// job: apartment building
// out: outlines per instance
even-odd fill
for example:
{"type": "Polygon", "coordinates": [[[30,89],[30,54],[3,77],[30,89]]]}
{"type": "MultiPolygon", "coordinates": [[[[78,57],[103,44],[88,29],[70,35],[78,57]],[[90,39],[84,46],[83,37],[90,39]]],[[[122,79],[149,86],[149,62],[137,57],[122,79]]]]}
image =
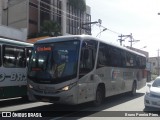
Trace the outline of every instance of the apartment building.
{"type": "MultiPolygon", "coordinates": [[[[3,6],[2,24],[8,26],[19,29],[23,28],[27,28],[28,32],[27,35],[29,36],[33,34],[35,34],[41,31],[41,27],[44,21],[47,20],[51,20],[57,23],[61,26],[61,32],[60,30],[61,35],[76,34],[91,34],[91,26],[90,24],[84,25],[83,24],[91,22],[91,10],[89,6],[87,6],[85,11],[81,11],[71,6],[68,0],[2,0],[4,1],[3,6]]],[[[54,37],[54,33],[53,31],[53,35],[54,37]]]]}

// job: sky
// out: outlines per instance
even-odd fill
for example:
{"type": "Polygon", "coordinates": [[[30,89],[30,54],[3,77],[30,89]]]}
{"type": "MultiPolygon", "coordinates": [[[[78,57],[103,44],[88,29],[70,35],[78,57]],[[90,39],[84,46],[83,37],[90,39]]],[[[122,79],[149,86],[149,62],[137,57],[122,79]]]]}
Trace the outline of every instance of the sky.
{"type": "MultiPolygon", "coordinates": [[[[120,42],[118,41],[119,37],[118,37],[120,34],[125,35],[129,35],[132,33],[133,37],[135,40],[139,40],[139,42],[134,42],[132,46],[132,47],[143,50],[149,52],[149,57],[157,57],[158,55],[158,49],[160,49],[160,15],[157,14],[160,13],[160,0],[86,0],[86,4],[90,6],[91,8],[91,20],[92,22],[97,21],[100,19],[102,20],[102,24],[100,24],[109,30],[104,31],[99,34],[103,29],[103,28],[95,24],[93,24],[91,28],[92,30],[92,34],[95,38],[96,36],[99,38],[115,44],[120,45],[120,42]]],[[[129,38],[128,38],[123,42],[123,46],[130,46],[129,38]]]]}

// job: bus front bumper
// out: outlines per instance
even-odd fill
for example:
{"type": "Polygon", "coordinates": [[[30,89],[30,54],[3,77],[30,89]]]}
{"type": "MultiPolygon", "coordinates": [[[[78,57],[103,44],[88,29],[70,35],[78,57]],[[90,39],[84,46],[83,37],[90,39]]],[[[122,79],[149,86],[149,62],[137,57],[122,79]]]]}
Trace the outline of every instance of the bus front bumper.
{"type": "Polygon", "coordinates": [[[77,101],[75,91],[73,87],[71,90],[65,91],[58,93],[52,94],[48,94],[44,92],[43,93],[39,93],[32,89],[28,89],[28,90],[27,94],[30,101],[37,101],[48,102],[55,103],[64,104],[68,104],[72,105],[77,104],[77,101]]]}

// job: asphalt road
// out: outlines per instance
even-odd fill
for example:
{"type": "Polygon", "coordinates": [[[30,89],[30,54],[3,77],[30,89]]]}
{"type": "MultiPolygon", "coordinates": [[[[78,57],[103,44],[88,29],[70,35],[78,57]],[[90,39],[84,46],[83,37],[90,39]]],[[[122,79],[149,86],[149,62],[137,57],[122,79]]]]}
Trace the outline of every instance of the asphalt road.
{"type": "Polygon", "coordinates": [[[51,103],[37,102],[31,102],[23,100],[21,98],[2,100],[0,100],[0,111],[2,112],[6,111],[11,112],[17,112],[24,113],[29,112],[42,113],[42,116],[44,120],[44,115],[45,116],[50,116],[50,118],[45,118],[46,119],[56,120],[67,119],[69,120],[74,119],[83,119],[88,120],[101,119],[105,119],[107,118],[113,120],[140,120],[138,119],[144,120],[142,119],[149,120],[159,120],[160,118],[160,117],[153,117],[159,114],[160,109],[156,109],[152,108],[146,111],[144,108],[144,96],[146,89],[145,87],[139,90],[138,90],[136,95],[134,96],[130,96],[127,94],[123,94],[116,96],[110,97],[105,99],[104,103],[101,106],[97,107],[93,107],[91,103],[87,103],[79,105],[74,106],[64,105],[56,105],[51,103]],[[151,115],[152,117],[143,117],[146,115],[151,115]],[[142,117],[135,117],[134,115],[140,116],[139,115],[144,116],[142,117]]]}

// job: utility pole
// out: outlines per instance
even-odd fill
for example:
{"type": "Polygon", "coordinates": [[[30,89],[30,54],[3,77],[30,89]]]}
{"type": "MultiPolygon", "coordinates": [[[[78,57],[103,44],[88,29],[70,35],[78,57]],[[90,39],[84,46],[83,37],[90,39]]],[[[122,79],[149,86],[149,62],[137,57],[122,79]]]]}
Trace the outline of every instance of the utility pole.
{"type": "Polygon", "coordinates": [[[121,41],[120,42],[121,47],[122,46],[122,42],[126,40],[124,39],[128,39],[127,38],[131,36],[129,35],[124,35],[120,34],[122,35],[118,36],[119,37],[121,38],[117,40],[121,41]],[[124,37],[126,38],[123,38],[124,37]]]}
{"type": "Polygon", "coordinates": [[[130,37],[130,41],[129,42],[131,43],[130,46],[132,48],[133,39],[132,34],[132,32],[129,37],[130,37]]]}
{"type": "Polygon", "coordinates": [[[130,41],[128,42],[131,42],[130,46],[132,49],[132,47],[133,43],[132,45],[133,42],[137,42],[141,40],[137,40],[133,39],[132,33],[128,36],[130,37],[130,41]]]}
{"type": "Polygon", "coordinates": [[[119,39],[118,39],[120,42],[121,47],[122,45],[122,41],[123,43],[124,39],[122,39],[123,35],[122,34],[119,36],[117,36],[121,38],[119,39]]]}

